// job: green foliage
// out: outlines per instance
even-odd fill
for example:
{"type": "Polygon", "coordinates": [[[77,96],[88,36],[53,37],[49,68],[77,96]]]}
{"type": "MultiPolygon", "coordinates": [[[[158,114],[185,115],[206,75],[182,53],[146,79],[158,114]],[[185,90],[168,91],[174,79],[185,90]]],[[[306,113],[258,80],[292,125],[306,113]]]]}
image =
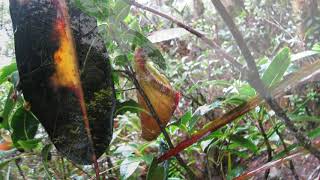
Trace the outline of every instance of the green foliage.
{"type": "Polygon", "coordinates": [[[12,112],[15,106],[16,102],[15,100],[11,98],[13,91],[14,91],[12,87],[11,88],[7,96],[4,107],[2,114],[3,122],[2,120],[1,125],[3,128],[8,130],[9,128],[9,119],[10,115],[12,112]]]}
{"type": "Polygon", "coordinates": [[[51,179],[52,175],[49,170],[48,162],[50,155],[50,151],[52,148],[52,144],[47,144],[49,145],[45,145],[42,149],[41,153],[42,163],[43,165],[48,178],[51,179]]]}
{"type": "Polygon", "coordinates": [[[36,134],[38,127],[39,123],[38,121],[32,113],[28,110],[26,110],[23,106],[19,106],[13,114],[11,120],[10,125],[12,129],[12,135],[11,135],[13,143],[14,143],[15,147],[20,148],[22,148],[28,150],[32,149],[36,147],[39,141],[40,140],[34,139],[33,139],[36,134]]]}
{"type": "Polygon", "coordinates": [[[164,180],[166,179],[165,172],[165,167],[158,165],[157,160],[158,159],[154,158],[149,168],[147,176],[147,180],[164,180]]]}
{"type": "Polygon", "coordinates": [[[0,85],[6,81],[7,81],[9,77],[13,72],[17,70],[17,66],[16,63],[12,63],[9,65],[5,66],[1,68],[0,73],[0,85]]]}
{"type": "MultiPolygon", "coordinates": [[[[117,94],[117,106],[115,112],[114,134],[109,148],[101,160],[111,159],[102,167],[107,171],[108,178],[133,179],[143,178],[152,179],[186,179],[187,175],[179,163],[173,158],[168,162],[161,164],[156,162],[158,156],[168,150],[160,146],[165,138],[162,134],[156,141],[144,142],[140,137],[141,129],[138,115],[142,110],[136,101],[136,90],[125,72],[126,68],[132,64],[136,47],[143,47],[148,55],[148,59],[166,74],[172,85],[183,94],[179,109],[166,129],[175,145],[206,127],[210,123],[236,107],[242,106],[251,98],[257,95],[256,90],[243,80],[243,76],[232,66],[224,61],[225,57],[206,45],[202,41],[171,22],[131,6],[128,0],[72,0],[75,5],[98,21],[98,29],[104,40],[114,69],[113,78],[117,94]]],[[[285,126],[266,105],[263,104],[245,115],[237,117],[235,121],[210,134],[180,153],[192,170],[202,169],[197,173],[208,179],[206,172],[215,169],[221,174],[221,179],[231,179],[238,176],[246,170],[252,159],[266,159],[266,142],[258,124],[261,122],[273,151],[280,153],[273,154],[272,159],[285,157],[299,148],[287,133],[285,126]],[[285,142],[288,150],[282,150],[285,142]],[[280,136],[285,138],[283,143],[280,136]]],[[[288,7],[289,1],[274,2],[268,1],[244,1],[244,3],[228,10],[233,16],[257,62],[263,81],[267,87],[273,88],[289,73],[296,71],[301,67],[295,63],[311,56],[317,58],[320,47],[319,43],[307,41],[305,47],[301,48],[300,40],[294,38],[300,35],[295,33],[297,28],[292,9],[288,7]],[[312,51],[305,51],[313,47],[312,51]],[[290,47],[281,48],[285,45],[290,47]]],[[[18,84],[17,64],[13,63],[0,69],[0,94],[2,103],[0,128],[12,138],[14,148],[28,152],[23,154],[23,170],[29,177],[55,179],[63,179],[57,175],[64,175],[68,178],[81,179],[90,179],[79,168],[69,162],[61,161],[54,148],[46,138],[46,134],[38,125],[37,119],[23,106],[24,102],[20,93],[15,91],[18,84]],[[33,163],[35,167],[27,167],[33,163]],[[40,163],[36,164],[37,159],[40,163]]],[[[160,5],[150,1],[152,5],[200,31],[238,61],[243,64],[243,60],[230,33],[215,11],[208,10],[209,4],[204,4],[204,12],[195,18],[193,13],[199,10],[181,1],[172,0],[160,5]]],[[[284,109],[297,126],[313,139],[320,137],[319,118],[319,84],[315,83],[311,87],[305,86],[297,90],[293,89],[286,97],[278,97],[289,101],[284,109]]],[[[9,159],[5,154],[0,152],[0,158],[5,157],[0,163],[0,176],[6,174],[19,174],[11,161],[16,160],[19,156],[9,159]]],[[[88,110],[96,111],[105,100],[96,93],[97,101],[91,103],[88,110]]],[[[308,38],[314,36],[317,28],[312,27],[305,33],[308,38]]],[[[85,166],[81,168],[93,177],[94,173],[93,168],[85,166]]]]}
{"type": "Polygon", "coordinates": [[[278,53],[272,61],[268,68],[264,73],[262,77],[262,81],[266,84],[267,87],[270,87],[278,83],[282,78],[290,64],[290,49],[288,48],[284,48],[278,53]]]}

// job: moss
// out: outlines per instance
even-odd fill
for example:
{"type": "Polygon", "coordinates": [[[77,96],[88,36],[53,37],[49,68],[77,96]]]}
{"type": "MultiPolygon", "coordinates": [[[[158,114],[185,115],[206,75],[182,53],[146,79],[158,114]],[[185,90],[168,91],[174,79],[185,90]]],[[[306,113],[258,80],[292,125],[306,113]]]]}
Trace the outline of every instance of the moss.
{"type": "Polygon", "coordinates": [[[110,107],[112,107],[113,103],[112,99],[113,99],[113,92],[111,88],[104,88],[106,89],[102,89],[99,91],[94,93],[94,97],[91,99],[89,103],[87,103],[87,107],[88,115],[90,120],[96,120],[101,114],[102,116],[104,115],[110,111],[110,107]]]}

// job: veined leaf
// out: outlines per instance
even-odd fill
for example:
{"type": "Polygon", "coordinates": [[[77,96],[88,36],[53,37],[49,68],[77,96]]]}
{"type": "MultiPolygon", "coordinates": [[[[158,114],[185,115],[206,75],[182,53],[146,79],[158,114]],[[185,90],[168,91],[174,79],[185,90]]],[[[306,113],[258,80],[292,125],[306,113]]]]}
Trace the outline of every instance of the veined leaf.
{"type": "Polygon", "coordinates": [[[116,16],[115,20],[117,21],[121,21],[125,19],[128,15],[130,10],[130,3],[129,5],[128,0],[116,0],[114,9],[114,12],[116,12],[116,16]]]}
{"type": "Polygon", "coordinates": [[[147,176],[147,180],[164,180],[166,179],[165,172],[165,168],[162,166],[158,165],[157,160],[158,159],[154,158],[149,168],[147,176]]]}
{"type": "Polygon", "coordinates": [[[290,64],[290,49],[288,48],[284,48],[277,54],[270,64],[267,69],[264,73],[262,77],[262,81],[264,82],[267,87],[270,87],[277,83],[282,79],[284,74],[288,68],[290,64]]]}
{"type": "Polygon", "coordinates": [[[4,83],[13,72],[17,70],[17,66],[16,63],[10,63],[12,64],[3,67],[0,71],[0,84],[4,83]]]}
{"type": "Polygon", "coordinates": [[[29,140],[33,139],[37,131],[39,122],[31,112],[26,110],[23,106],[20,106],[14,113],[12,116],[10,125],[13,130],[12,137],[13,144],[17,147],[22,147],[21,145],[21,141],[29,140]]]}
{"type": "Polygon", "coordinates": [[[162,55],[160,51],[157,49],[155,45],[153,45],[151,41],[139,32],[137,31],[132,30],[131,29],[130,34],[134,36],[132,43],[133,43],[134,47],[135,47],[139,46],[145,50],[149,59],[160,68],[163,70],[167,69],[166,68],[166,65],[165,60],[162,55]]]}
{"type": "Polygon", "coordinates": [[[231,141],[232,141],[237,144],[250,150],[253,152],[257,152],[258,150],[257,146],[250,140],[248,139],[246,139],[238,135],[234,135],[230,137],[231,141]]]}
{"type": "Polygon", "coordinates": [[[138,168],[141,161],[141,160],[142,159],[133,157],[129,157],[123,161],[120,166],[120,171],[121,179],[126,179],[130,177],[136,170],[138,168]]]}
{"type": "Polygon", "coordinates": [[[3,122],[1,123],[3,128],[7,129],[8,131],[9,127],[9,119],[10,115],[14,108],[16,103],[16,101],[14,101],[11,97],[12,92],[13,94],[13,87],[10,88],[12,89],[10,89],[8,94],[7,97],[4,107],[3,114],[2,113],[3,122]]]}

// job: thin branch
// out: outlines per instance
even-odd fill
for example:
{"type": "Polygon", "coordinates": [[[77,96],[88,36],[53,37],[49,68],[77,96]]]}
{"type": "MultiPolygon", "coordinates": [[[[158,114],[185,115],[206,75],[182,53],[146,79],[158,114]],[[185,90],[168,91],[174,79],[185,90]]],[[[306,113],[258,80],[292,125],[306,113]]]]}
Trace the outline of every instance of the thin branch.
{"type": "Polygon", "coordinates": [[[17,159],[14,161],[16,166],[18,169],[19,173],[23,180],[27,180],[20,166],[18,161],[20,160],[18,159],[17,159]]]}
{"type": "MultiPolygon", "coordinates": [[[[263,126],[263,121],[264,117],[263,116],[265,113],[264,108],[261,107],[259,114],[258,123],[259,128],[262,135],[264,139],[265,144],[267,149],[268,159],[267,157],[267,162],[270,162],[271,161],[273,157],[272,156],[272,151],[273,151],[270,144],[268,137],[263,126]]],[[[268,178],[270,171],[270,169],[269,169],[265,171],[265,176],[264,174],[265,179],[269,179],[268,178]]]]}
{"type": "Polygon", "coordinates": [[[75,167],[83,173],[87,175],[89,180],[90,179],[92,178],[90,174],[83,169],[83,168],[71,161],[67,161],[69,162],[75,167]]]}
{"type": "MultiPolygon", "coordinates": [[[[156,121],[169,146],[171,150],[172,148],[173,150],[174,146],[165,128],[165,126],[163,126],[159,117],[149,99],[145,93],[143,89],[136,78],[135,74],[132,68],[132,67],[129,66],[125,69],[130,73],[129,76],[131,78],[138,91],[143,98],[146,103],[151,114],[156,121]]],[[[179,154],[176,154],[175,156],[180,165],[186,170],[188,175],[190,179],[195,179],[196,177],[192,170],[188,167],[179,154]]]]}
{"type": "Polygon", "coordinates": [[[242,64],[238,63],[234,58],[225,51],[217,44],[213,41],[208,38],[202,33],[189,26],[182,22],[164,13],[150,7],[145,6],[139,3],[134,0],[130,0],[129,3],[134,6],[141,9],[148,11],[164,18],[174,23],[178,26],[186,30],[192,34],[196,36],[207,44],[215,50],[215,52],[225,59],[231,64],[239,71],[241,72],[243,71],[243,67],[242,64]]]}
{"type": "MultiPolygon", "coordinates": [[[[280,128],[275,128],[275,132],[278,136],[282,145],[287,156],[289,156],[289,151],[287,147],[287,145],[284,140],[283,136],[281,134],[278,129],[280,128]]],[[[297,173],[296,172],[293,161],[291,160],[289,160],[289,167],[291,171],[293,176],[294,176],[295,180],[299,180],[299,177],[297,173]]]]}
{"type": "Polygon", "coordinates": [[[273,99],[268,87],[266,87],[260,78],[256,64],[254,59],[245,41],[244,40],[242,35],[236,26],[233,20],[223,5],[219,0],[211,0],[211,1],[228,27],[237,43],[240,50],[243,55],[248,66],[247,81],[261,96],[267,102],[271,108],[280,119],[282,119],[286,126],[289,130],[295,137],[301,146],[302,146],[306,149],[312,154],[320,160],[320,151],[312,145],[311,140],[306,136],[297,128],[277,102],[273,99]]]}

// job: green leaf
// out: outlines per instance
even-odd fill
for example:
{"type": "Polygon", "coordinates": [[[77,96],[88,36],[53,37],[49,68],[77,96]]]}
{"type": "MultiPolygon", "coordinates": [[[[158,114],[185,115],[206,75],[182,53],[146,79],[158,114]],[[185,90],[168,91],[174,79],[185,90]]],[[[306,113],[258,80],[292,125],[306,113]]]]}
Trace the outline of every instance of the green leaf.
{"type": "Polygon", "coordinates": [[[10,63],[12,64],[3,67],[0,71],[0,84],[4,83],[13,72],[17,70],[17,66],[16,63],[10,63]]]}
{"type": "Polygon", "coordinates": [[[14,108],[16,103],[16,101],[14,101],[11,97],[11,96],[13,92],[14,91],[12,87],[11,87],[7,96],[6,101],[4,107],[3,113],[2,114],[3,122],[1,123],[3,128],[7,129],[8,131],[9,129],[9,119],[10,115],[14,108]]]}
{"type": "Polygon", "coordinates": [[[181,122],[180,126],[184,125],[188,125],[187,124],[192,118],[192,111],[190,110],[186,112],[181,118],[181,122]]]}
{"type": "Polygon", "coordinates": [[[308,136],[313,139],[320,136],[320,128],[317,128],[308,133],[308,136]]]}
{"type": "Polygon", "coordinates": [[[160,68],[163,70],[167,69],[166,68],[166,65],[165,60],[162,55],[160,51],[156,48],[156,46],[152,44],[152,42],[147,39],[149,38],[147,38],[139,32],[132,30],[129,33],[134,36],[133,41],[133,46],[134,48],[138,46],[139,47],[143,48],[147,53],[150,60],[160,68]]]}
{"type": "Polygon", "coordinates": [[[121,179],[128,179],[136,170],[138,168],[141,161],[141,159],[139,158],[133,157],[129,157],[127,158],[121,163],[120,167],[120,171],[121,179]]]}
{"type": "Polygon", "coordinates": [[[8,159],[10,160],[6,160],[2,162],[0,162],[0,170],[4,168],[13,160],[15,159],[8,159]]]}
{"type": "Polygon", "coordinates": [[[18,143],[20,147],[26,150],[30,150],[36,148],[39,144],[40,141],[41,143],[41,139],[32,139],[28,140],[18,140],[17,143],[18,143]]]}
{"type": "Polygon", "coordinates": [[[316,116],[300,115],[296,115],[292,114],[294,115],[289,115],[290,119],[292,119],[292,121],[301,122],[309,121],[310,122],[320,122],[320,116],[316,116]]]}
{"type": "Polygon", "coordinates": [[[52,176],[49,170],[48,165],[49,154],[52,147],[52,145],[50,144],[48,144],[44,146],[41,152],[42,162],[43,165],[48,178],[51,179],[52,179],[52,176]]]}
{"type": "Polygon", "coordinates": [[[232,142],[242,147],[244,147],[252,151],[253,152],[257,152],[258,150],[257,146],[250,140],[248,139],[246,139],[238,135],[232,135],[230,138],[232,142]]]}
{"type": "Polygon", "coordinates": [[[312,48],[313,52],[314,51],[320,52],[320,43],[316,43],[312,48]]]}
{"type": "Polygon", "coordinates": [[[117,21],[121,21],[125,19],[128,15],[130,11],[130,5],[128,1],[129,0],[117,0],[114,8],[113,8],[115,13],[116,11],[116,16],[115,20],[117,21]]]}
{"type": "Polygon", "coordinates": [[[121,55],[116,56],[114,60],[115,64],[116,65],[124,67],[125,66],[129,63],[129,61],[126,55],[121,54],[121,55]]]}
{"type": "Polygon", "coordinates": [[[290,154],[292,151],[293,150],[299,146],[298,144],[291,144],[293,145],[289,145],[287,148],[287,152],[284,150],[276,154],[272,159],[275,160],[282,158],[286,156],[288,155],[286,154],[290,154]]]}
{"type": "Polygon", "coordinates": [[[146,111],[144,109],[140,107],[138,103],[131,99],[127,101],[126,101],[119,103],[121,102],[117,102],[116,108],[115,115],[118,115],[126,113],[128,111],[133,113],[137,113],[142,111],[146,111]]]}
{"type": "Polygon", "coordinates": [[[108,17],[110,13],[110,1],[108,0],[96,0],[92,1],[84,0],[73,0],[76,6],[89,15],[97,18],[98,19],[104,19],[108,17]]]}
{"type": "Polygon", "coordinates": [[[13,144],[17,147],[21,147],[21,143],[20,145],[19,142],[33,139],[37,131],[39,122],[38,121],[33,114],[29,111],[25,110],[23,106],[20,106],[14,113],[12,116],[11,121],[11,127],[13,130],[12,136],[13,144]]]}
{"type": "Polygon", "coordinates": [[[189,122],[189,127],[188,125],[189,130],[192,130],[196,124],[197,122],[200,118],[200,117],[204,115],[210,111],[220,106],[221,104],[220,100],[215,102],[209,105],[204,105],[197,108],[193,114],[191,120],[189,122]]]}
{"type": "Polygon", "coordinates": [[[274,85],[280,81],[283,77],[284,74],[288,68],[290,64],[290,49],[288,48],[283,48],[275,57],[270,64],[267,69],[264,73],[262,77],[262,80],[268,88],[274,85]]]}
{"type": "Polygon", "coordinates": [[[154,158],[152,162],[150,167],[149,168],[147,175],[147,180],[165,180],[166,178],[165,172],[165,168],[163,166],[159,166],[157,162],[157,158],[154,158]]]}
{"type": "Polygon", "coordinates": [[[228,172],[227,176],[227,180],[231,180],[236,177],[240,175],[244,172],[246,168],[240,165],[241,166],[238,166],[234,168],[229,172],[228,172]]]}

